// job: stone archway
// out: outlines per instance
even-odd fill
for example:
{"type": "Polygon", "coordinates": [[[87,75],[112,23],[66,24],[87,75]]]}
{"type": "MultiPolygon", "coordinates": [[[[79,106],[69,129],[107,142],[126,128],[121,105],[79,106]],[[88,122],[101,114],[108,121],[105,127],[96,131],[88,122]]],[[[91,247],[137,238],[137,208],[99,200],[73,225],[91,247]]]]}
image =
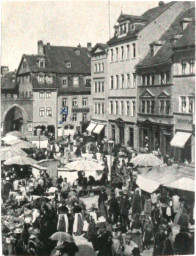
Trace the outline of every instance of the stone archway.
{"type": "Polygon", "coordinates": [[[3,133],[5,134],[11,131],[15,131],[14,130],[22,132],[24,134],[26,133],[27,129],[27,125],[28,117],[25,110],[19,105],[17,104],[15,104],[11,106],[5,111],[3,118],[3,133]]]}

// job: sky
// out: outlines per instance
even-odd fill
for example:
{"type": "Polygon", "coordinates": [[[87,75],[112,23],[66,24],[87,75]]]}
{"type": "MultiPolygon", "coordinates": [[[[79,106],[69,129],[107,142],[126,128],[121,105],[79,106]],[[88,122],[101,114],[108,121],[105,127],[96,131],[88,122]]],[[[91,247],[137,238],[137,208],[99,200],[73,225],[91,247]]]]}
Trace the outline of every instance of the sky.
{"type": "MultiPolygon", "coordinates": [[[[1,4],[1,65],[8,66],[10,70],[14,70],[18,68],[19,63],[23,54],[37,54],[37,41],[42,39],[45,45],[49,41],[51,45],[72,46],[76,46],[80,43],[84,48],[87,44],[87,42],[91,42],[93,46],[98,42],[105,43],[109,40],[109,0],[105,1],[88,1],[84,0],[76,1],[71,1],[3,1],[1,4]]],[[[125,1],[118,1],[110,0],[110,35],[112,36],[114,32],[113,28],[122,10],[123,13],[135,15],[140,15],[149,9],[158,6],[158,1],[143,2],[125,1]]]]}

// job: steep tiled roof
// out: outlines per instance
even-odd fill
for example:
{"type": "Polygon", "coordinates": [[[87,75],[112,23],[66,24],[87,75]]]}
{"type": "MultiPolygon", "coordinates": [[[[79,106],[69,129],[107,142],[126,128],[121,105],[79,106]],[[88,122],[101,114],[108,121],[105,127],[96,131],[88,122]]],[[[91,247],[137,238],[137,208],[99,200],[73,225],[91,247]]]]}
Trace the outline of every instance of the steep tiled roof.
{"type": "Polygon", "coordinates": [[[101,43],[97,43],[92,49],[90,53],[92,54],[97,50],[95,49],[99,48],[103,51],[105,52],[108,47],[108,45],[106,44],[101,43]]]}
{"type": "Polygon", "coordinates": [[[150,51],[147,55],[136,67],[139,68],[156,65],[159,64],[169,61],[173,54],[173,45],[171,45],[170,40],[172,37],[179,35],[183,35],[177,41],[174,46],[176,47],[177,45],[185,43],[190,44],[191,44],[195,41],[195,37],[192,35],[195,35],[194,25],[195,21],[195,8],[192,8],[188,10],[180,13],[173,23],[171,25],[167,31],[161,36],[160,41],[164,42],[163,46],[158,51],[155,56],[151,56],[150,51]],[[180,25],[180,21],[185,17],[188,18],[192,18],[192,22],[187,27],[183,32],[182,29],[180,25]],[[190,43],[189,42],[190,39],[190,43]]]}
{"type": "Polygon", "coordinates": [[[39,57],[43,57],[42,56],[36,55],[24,55],[27,61],[29,67],[32,72],[44,72],[63,73],[72,74],[70,73],[85,74],[90,74],[90,57],[89,57],[87,48],[81,47],[76,47],[56,46],[52,46],[44,45],[44,49],[45,55],[44,57],[46,61],[46,67],[44,68],[40,68],[37,64],[39,57]],[[69,69],[66,65],[66,61],[71,63],[71,67],[69,69]]]}
{"type": "Polygon", "coordinates": [[[174,49],[185,47],[191,46],[195,46],[195,23],[193,23],[189,25],[185,31],[183,35],[176,43],[174,49]]]}
{"type": "Polygon", "coordinates": [[[147,25],[152,22],[152,21],[158,17],[175,3],[177,3],[173,1],[173,2],[168,3],[154,8],[150,9],[144,13],[144,14],[140,16],[136,16],[123,14],[125,16],[127,16],[127,18],[135,17],[140,18],[140,20],[145,22],[145,25],[137,26],[137,28],[136,30],[132,32],[128,32],[128,33],[125,37],[119,38],[115,36],[108,41],[109,46],[111,44],[112,44],[136,37],[138,33],[139,32],[147,25]]]}
{"type": "Polygon", "coordinates": [[[5,75],[6,76],[1,77],[1,90],[17,90],[18,88],[18,84],[16,80],[16,77],[15,72],[10,72],[5,75]]]}

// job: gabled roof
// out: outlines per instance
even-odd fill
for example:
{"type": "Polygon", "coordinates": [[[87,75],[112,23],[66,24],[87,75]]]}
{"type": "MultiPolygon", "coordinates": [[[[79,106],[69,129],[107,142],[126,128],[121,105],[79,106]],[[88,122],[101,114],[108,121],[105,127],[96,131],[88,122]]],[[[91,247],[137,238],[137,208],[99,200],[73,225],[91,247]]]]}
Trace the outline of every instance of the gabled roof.
{"type": "Polygon", "coordinates": [[[140,96],[140,98],[152,98],[156,96],[148,89],[146,89],[140,96]]]}
{"type": "Polygon", "coordinates": [[[117,22],[122,22],[128,20],[130,20],[132,22],[137,22],[141,21],[142,22],[146,21],[144,17],[142,16],[130,15],[121,13],[118,19],[117,18],[117,22]]]}
{"type": "Polygon", "coordinates": [[[169,98],[170,96],[170,94],[165,91],[162,91],[158,96],[157,98],[169,98]]]}
{"type": "Polygon", "coordinates": [[[16,76],[15,72],[10,72],[8,73],[4,76],[1,77],[1,90],[17,90],[18,88],[18,84],[16,80],[16,76]]]}
{"type": "Polygon", "coordinates": [[[52,46],[44,45],[44,50],[45,54],[44,56],[34,55],[23,55],[23,58],[25,58],[32,73],[33,72],[45,72],[54,73],[75,74],[90,74],[90,58],[89,53],[87,48],[83,47],[78,47],[56,46],[52,46]],[[46,62],[46,66],[45,68],[41,68],[38,66],[38,62],[40,58],[44,58],[46,62]],[[66,64],[68,61],[71,62],[71,66],[69,69],[66,64]]]}
{"type": "Polygon", "coordinates": [[[91,55],[95,53],[97,49],[99,49],[103,52],[107,52],[106,51],[108,47],[107,44],[99,43],[97,43],[92,49],[90,53],[91,53],[91,55]]]}
{"type": "Polygon", "coordinates": [[[132,32],[131,31],[125,36],[121,38],[119,38],[115,36],[108,41],[108,45],[112,44],[126,40],[130,39],[135,38],[140,31],[147,25],[157,18],[164,12],[174,4],[177,3],[174,1],[169,3],[150,9],[140,16],[129,15],[125,14],[121,14],[118,19],[118,21],[121,16],[122,15],[128,19],[133,20],[140,19],[140,21],[145,22],[145,24],[140,26],[137,26],[137,30],[136,30],[132,32]]]}
{"type": "MultiPolygon", "coordinates": [[[[176,36],[181,34],[183,36],[175,42],[175,46],[179,44],[181,42],[180,44],[184,44],[186,42],[188,45],[189,43],[185,41],[190,37],[190,42],[191,45],[193,43],[195,39],[194,38],[195,32],[193,28],[193,24],[195,21],[195,8],[191,8],[191,9],[181,12],[171,25],[167,31],[163,34],[159,40],[161,41],[165,41],[165,43],[158,51],[154,56],[151,56],[151,54],[149,50],[149,52],[145,58],[135,67],[137,68],[141,68],[166,63],[170,61],[173,55],[173,46],[170,41],[170,39],[176,36]],[[192,18],[192,24],[188,25],[186,29],[183,32],[181,27],[180,22],[184,17],[191,18],[192,18]],[[193,37],[191,40],[191,36],[193,37]]],[[[150,46],[149,49],[150,50],[150,46]]]]}

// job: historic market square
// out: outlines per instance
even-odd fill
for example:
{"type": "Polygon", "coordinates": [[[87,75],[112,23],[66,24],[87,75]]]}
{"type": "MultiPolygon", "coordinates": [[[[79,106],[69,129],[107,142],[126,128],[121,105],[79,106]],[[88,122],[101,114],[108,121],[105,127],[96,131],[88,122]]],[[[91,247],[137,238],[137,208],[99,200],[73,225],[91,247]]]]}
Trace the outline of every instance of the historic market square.
{"type": "MultiPolygon", "coordinates": [[[[72,46],[57,46],[37,39],[37,51],[30,54],[22,53],[15,71],[9,71],[8,66],[1,65],[1,200],[2,255],[17,256],[38,255],[87,256],[143,256],[176,255],[194,255],[195,213],[195,39],[195,2],[183,1],[149,3],[150,8],[144,1],[144,9],[139,13],[126,11],[119,6],[114,24],[110,24],[110,17],[113,21],[115,1],[103,2],[109,22],[109,36],[103,42],[97,41],[94,45],[86,40],[86,48],[80,44],[72,46]],[[115,29],[111,33],[110,26],[115,29]]],[[[59,6],[70,9],[70,18],[75,15],[77,3],[68,2],[59,6]]],[[[2,13],[8,12],[10,2],[2,13]]],[[[49,29],[53,27],[50,19],[49,29]]],[[[90,35],[85,31],[87,40],[90,35]]],[[[87,2],[85,6],[90,6],[91,2],[87,2]]],[[[138,3],[132,2],[132,8],[138,3]]],[[[71,22],[65,25],[71,28],[71,22]]],[[[46,32],[42,38],[48,37],[46,32]]],[[[44,3],[49,6],[49,0],[44,3]]]]}

